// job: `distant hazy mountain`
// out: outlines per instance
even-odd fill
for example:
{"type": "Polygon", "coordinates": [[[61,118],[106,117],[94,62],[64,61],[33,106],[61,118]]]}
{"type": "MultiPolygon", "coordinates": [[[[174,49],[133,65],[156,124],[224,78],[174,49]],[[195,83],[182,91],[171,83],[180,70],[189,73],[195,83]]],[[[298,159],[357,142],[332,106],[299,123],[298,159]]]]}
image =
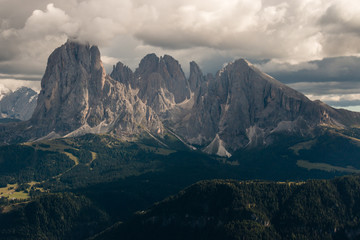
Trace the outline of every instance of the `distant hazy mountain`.
{"type": "Polygon", "coordinates": [[[0,100],[7,94],[11,92],[11,90],[3,85],[1,83],[0,86],[0,100]]]}
{"type": "Polygon", "coordinates": [[[109,133],[124,139],[132,139],[144,136],[150,136],[166,144],[165,134],[172,134],[190,146],[211,154],[230,157],[235,151],[243,148],[270,145],[278,140],[279,135],[306,137],[316,135],[319,128],[350,128],[360,124],[360,113],[334,109],[318,101],[313,102],[302,94],[290,88],[259,70],[246,60],[240,59],[228,64],[214,76],[210,75],[204,76],[195,61],[190,63],[190,77],[186,78],[178,61],[167,55],[159,58],[154,54],[149,54],[143,58],[135,72],[121,63],[116,64],[111,74],[107,75],[100,59],[100,53],[97,47],[69,41],[50,54],[45,74],[42,80],[38,103],[32,117],[29,122],[0,129],[2,142],[20,141],[45,137],[74,136],[89,133],[109,133]]]}
{"type": "Polygon", "coordinates": [[[8,118],[13,119],[26,120],[30,119],[35,108],[37,103],[37,93],[33,90],[26,87],[22,87],[13,92],[9,91],[4,94],[0,100],[0,110],[1,118],[8,118]]]}

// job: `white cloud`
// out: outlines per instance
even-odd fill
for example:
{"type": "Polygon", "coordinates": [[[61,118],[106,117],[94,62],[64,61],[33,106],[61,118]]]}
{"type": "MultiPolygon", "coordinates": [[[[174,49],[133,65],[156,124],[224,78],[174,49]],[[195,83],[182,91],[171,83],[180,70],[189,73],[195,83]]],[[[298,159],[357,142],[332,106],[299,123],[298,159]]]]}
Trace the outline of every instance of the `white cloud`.
{"type": "Polygon", "coordinates": [[[314,63],[306,62],[302,62],[297,64],[293,64],[285,62],[282,62],[275,59],[259,64],[255,64],[258,68],[265,72],[271,73],[274,72],[295,72],[301,70],[314,70],[318,69],[318,66],[314,63]]]}
{"type": "Polygon", "coordinates": [[[309,94],[306,96],[312,100],[320,100],[324,102],[333,102],[350,101],[356,101],[360,100],[360,94],[335,94],[317,95],[309,94]]]}
{"type": "Polygon", "coordinates": [[[45,11],[39,10],[34,10],[31,16],[27,20],[23,29],[20,33],[26,37],[35,38],[41,37],[49,35],[65,34],[70,36],[75,34],[78,30],[79,26],[76,22],[73,22],[70,16],[66,14],[63,10],[57,8],[52,4],[48,4],[45,11]]]}
{"type": "MultiPolygon", "coordinates": [[[[170,54],[180,61],[186,73],[188,66],[188,62],[195,59],[205,72],[215,72],[222,63],[236,58],[269,59],[265,64],[257,65],[263,70],[269,72],[296,72],[300,70],[316,71],[318,66],[307,61],[321,59],[326,57],[360,55],[360,6],[357,0],[246,0],[191,0],[175,1],[155,0],[151,1],[141,0],[66,0],[32,0],[32,4],[21,4],[22,0],[2,0],[0,12],[0,73],[11,75],[2,78],[13,79],[12,74],[35,75],[43,75],[48,55],[69,37],[99,45],[104,56],[103,60],[108,69],[119,60],[134,69],[145,54],[154,52],[158,55],[170,54]]],[[[327,70],[335,76],[344,72],[335,66],[327,70]]],[[[333,88],[344,91],[340,85],[334,85],[333,88]]],[[[326,87],[312,86],[317,89],[326,87]]],[[[310,90],[309,85],[303,89],[310,90]]]]}
{"type": "Polygon", "coordinates": [[[347,106],[345,107],[346,109],[351,111],[360,112],[360,105],[356,105],[354,106],[347,106]]]}
{"type": "Polygon", "coordinates": [[[0,84],[0,100],[7,94],[11,91],[10,89],[6,87],[2,84],[0,84]]]}
{"type": "MultiPolygon", "coordinates": [[[[360,51],[359,39],[360,18],[357,11],[360,7],[355,0],[295,0],[291,1],[279,0],[215,0],[205,1],[201,0],[169,1],[155,0],[150,2],[142,0],[106,0],[100,1],[94,0],[70,1],[69,7],[57,0],[50,2],[42,0],[49,3],[45,9],[35,9],[26,21],[23,28],[10,28],[9,19],[1,19],[1,33],[0,42],[4,47],[0,59],[9,59],[15,55],[14,45],[24,45],[16,51],[24,56],[24,50],[31,57],[37,56],[42,52],[48,53],[68,37],[72,37],[108,48],[117,48],[115,40],[120,36],[129,36],[136,37],[143,45],[170,50],[191,50],[192,48],[213,49],[220,51],[226,51],[228,55],[239,56],[249,58],[261,58],[274,59],[292,64],[325,57],[344,54],[349,55],[357,55],[360,51]]],[[[203,51],[203,55],[207,56],[207,51],[203,51]]],[[[117,56],[122,59],[127,56],[117,56]]]]}
{"type": "Polygon", "coordinates": [[[31,88],[35,91],[38,92],[40,92],[41,87],[40,85],[40,81],[30,81],[24,80],[4,79],[0,79],[0,91],[5,91],[5,92],[9,90],[14,91],[23,86],[31,88]]]}

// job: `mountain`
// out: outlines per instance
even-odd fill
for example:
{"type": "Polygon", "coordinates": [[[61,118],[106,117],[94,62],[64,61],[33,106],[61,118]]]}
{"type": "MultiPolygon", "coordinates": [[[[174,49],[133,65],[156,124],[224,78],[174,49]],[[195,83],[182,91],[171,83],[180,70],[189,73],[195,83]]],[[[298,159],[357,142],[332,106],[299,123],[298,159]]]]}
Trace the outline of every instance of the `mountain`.
{"type": "Polygon", "coordinates": [[[154,54],[149,54],[142,59],[134,74],[133,88],[138,89],[138,96],[158,114],[163,113],[177,104],[182,102],[185,100],[190,98],[190,90],[188,82],[180,65],[175,59],[168,55],[159,58],[154,54]]]}
{"type": "Polygon", "coordinates": [[[348,174],[360,174],[360,147],[359,113],[334,109],[318,101],[311,101],[303,95],[258,70],[246,60],[240,59],[228,64],[215,75],[204,75],[196,62],[190,62],[190,76],[186,78],[178,61],[169,56],[158,57],[154,54],[146,55],[134,72],[123,63],[116,63],[110,76],[105,73],[98,47],[69,40],[50,55],[33,115],[28,121],[0,124],[0,205],[1,236],[7,239],[67,239],[72,238],[83,239],[104,230],[119,220],[123,222],[94,237],[102,239],[126,238],[205,239],[217,238],[222,239],[310,239],[342,239],[358,237],[359,227],[358,191],[360,178],[354,177],[325,181],[301,182],[307,179],[331,178],[348,174]],[[151,207],[155,203],[200,180],[213,180],[198,183],[151,207]],[[244,181],[254,179],[274,180],[283,182],[244,181]],[[142,211],[129,221],[134,211],[142,211]]]}
{"type": "Polygon", "coordinates": [[[189,81],[190,89],[193,93],[194,92],[200,88],[204,81],[205,83],[206,79],[206,78],[203,74],[200,68],[197,64],[197,63],[193,61],[191,62],[190,63],[190,73],[188,81],[189,81]]]}
{"type": "Polygon", "coordinates": [[[42,79],[37,105],[29,122],[0,125],[0,141],[10,143],[46,138],[77,136],[87,133],[105,133],[132,140],[150,136],[166,145],[165,135],[172,135],[192,149],[198,149],[207,153],[229,157],[237,151],[246,148],[269,146],[285,137],[295,137],[306,138],[318,136],[322,129],[349,129],[360,126],[360,113],[335,109],[319,101],[312,101],[302,94],[290,88],[259,70],[246,60],[240,59],[228,64],[215,75],[204,75],[196,62],[190,62],[190,75],[187,79],[178,61],[167,55],[160,57],[150,53],[142,59],[138,67],[134,72],[120,61],[115,65],[111,74],[107,75],[100,59],[100,53],[97,47],[68,40],[64,45],[58,48],[50,55],[45,73],[42,79]]]}
{"type": "Polygon", "coordinates": [[[29,240],[46,239],[85,239],[95,234],[110,223],[109,216],[88,199],[82,196],[77,196],[71,193],[58,193],[47,195],[22,203],[0,208],[0,233],[2,239],[25,239],[29,240]]]}
{"type": "Polygon", "coordinates": [[[128,68],[120,74],[118,69],[123,63],[118,63],[111,76],[117,75],[133,89],[146,105],[152,108],[159,116],[166,128],[193,148],[198,148],[206,153],[229,157],[235,152],[244,148],[263,146],[268,146],[278,141],[282,136],[313,137],[317,135],[320,129],[326,127],[339,129],[345,129],[359,126],[360,114],[344,110],[335,109],[319,101],[312,101],[302,94],[290,88],[259,70],[246,60],[240,59],[228,64],[222,69],[214,77],[210,75],[204,76],[198,65],[194,62],[190,62],[190,76],[186,80],[179,63],[170,56],[158,57],[154,54],[149,54],[142,59],[134,74],[128,68]]]}
{"type": "Polygon", "coordinates": [[[0,112],[1,118],[6,118],[24,120],[28,120],[30,119],[35,108],[37,103],[37,93],[33,90],[26,87],[22,87],[13,92],[9,90],[0,100],[0,112]]]}
{"type": "Polygon", "coordinates": [[[107,75],[100,59],[100,54],[99,49],[95,46],[84,45],[68,41],[67,43],[53,52],[49,58],[47,68],[41,84],[42,88],[39,97],[38,104],[30,121],[34,125],[40,126],[43,131],[42,136],[52,131],[61,136],[69,134],[72,135],[85,132],[106,133],[112,133],[124,137],[130,137],[139,133],[147,131],[157,134],[161,134],[163,130],[162,124],[152,109],[148,107],[125,85],[119,81],[113,79],[107,75]]]}
{"type": "Polygon", "coordinates": [[[108,133],[120,136],[124,139],[130,139],[139,134],[148,133],[156,135],[162,135],[164,130],[161,122],[152,109],[144,104],[133,92],[129,87],[107,75],[101,61],[99,49],[95,46],[77,43],[73,41],[69,41],[55,50],[49,57],[45,73],[41,82],[41,90],[38,98],[38,102],[31,119],[27,122],[20,124],[8,125],[2,129],[4,142],[21,141],[45,137],[50,138],[62,136],[74,136],[89,133],[108,133]]]}
{"type": "Polygon", "coordinates": [[[360,188],[360,178],[356,177],[345,177],[332,180],[313,180],[305,182],[266,182],[254,181],[242,182],[231,180],[215,180],[199,182],[185,189],[176,195],[169,197],[161,202],[155,204],[147,210],[137,212],[133,219],[126,222],[117,224],[93,238],[97,240],[118,239],[257,239],[359,239],[360,222],[358,220],[360,216],[360,210],[358,206],[360,195],[355,189],[360,188]]]}
{"type": "Polygon", "coordinates": [[[206,152],[226,156],[242,148],[254,146],[269,145],[275,141],[278,134],[282,134],[302,136],[312,136],[318,127],[344,128],[359,124],[360,114],[347,111],[334,109],[318,101],[313,102],[302,94],[290,88],[257,69],[246,60],[241,59],[230,63],[217,73],[213,80],[205,81],[198,77],[198,82],[204,82],[194,96],[192,107],[183,112],[182,116],[168,122],[168,126],[188,143],[199,146],[206,152]]]}

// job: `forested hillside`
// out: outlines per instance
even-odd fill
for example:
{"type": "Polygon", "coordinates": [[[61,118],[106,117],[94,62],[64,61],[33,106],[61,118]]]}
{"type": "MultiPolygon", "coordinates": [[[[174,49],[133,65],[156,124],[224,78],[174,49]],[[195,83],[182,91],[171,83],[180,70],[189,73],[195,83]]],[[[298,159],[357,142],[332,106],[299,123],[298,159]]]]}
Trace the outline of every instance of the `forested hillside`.
{"type": "Polygon", "coordinates": [[[199,182],[182,191],[178,194],[156,204],[148,210],[138,212],[131,221],[119,224],[99,235],[95,239],[212,239],[322,239],[360,239],[360,176],[337,178],[333,180],[312,180],[305,182],[273,182],[251,181],[242,182],[231,180],[215,180],[199,182]]]}
{"type": "Polygon", "coordinates": [[[2,207],[0,217],[0,239],[25,239],[29,240],[52,239],[84,239],[98,232],[109,224],[109,216],[97,207],[88,199],[82,196],[77,196],[70,193],[59,193],[42,196],[29,202],[20,203],[2,207]]]}

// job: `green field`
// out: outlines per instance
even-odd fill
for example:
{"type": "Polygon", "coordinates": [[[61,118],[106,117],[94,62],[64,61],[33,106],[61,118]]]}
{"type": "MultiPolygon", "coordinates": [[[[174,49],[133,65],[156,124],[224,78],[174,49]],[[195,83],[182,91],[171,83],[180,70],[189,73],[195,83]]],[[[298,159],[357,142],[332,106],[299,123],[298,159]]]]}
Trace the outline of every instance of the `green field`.
{"type": "Polygon", "coordinates": [[[313,163],[308,161],[302,160],[298,160],[297,163],[298,166],[310,170],[320,170],[330,172],[336,172],[334,171],[349,173],[353,173],[360,174],[360,170],[354,168],[350,166],[346,167],[347,168],[343,167],[335,166],[329,164],[323,163],[313,163]]]}

